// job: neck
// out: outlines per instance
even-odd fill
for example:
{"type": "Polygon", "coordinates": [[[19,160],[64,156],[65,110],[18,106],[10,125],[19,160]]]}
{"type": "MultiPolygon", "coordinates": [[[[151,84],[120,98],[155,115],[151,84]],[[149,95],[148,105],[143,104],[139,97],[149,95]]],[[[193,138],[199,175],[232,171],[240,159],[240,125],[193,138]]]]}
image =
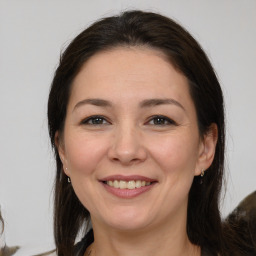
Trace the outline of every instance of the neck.
{"type": "Polygon", "coordinates": [[[129,255],[138,256],[178,256],[183,255],[200,256],[200,248],[192,244],[187,237],[186,228],[186,221],[176,223],[173,221],[172,225],[165,223],[156,227],[152,227],[134,231],[125,231],[115,230],[108,227],[106,229],[102,226],[99,227],[96,223],[93,223],[94,235],[94,243],[93,245],[96,256],[131,256],[129,255]]]}

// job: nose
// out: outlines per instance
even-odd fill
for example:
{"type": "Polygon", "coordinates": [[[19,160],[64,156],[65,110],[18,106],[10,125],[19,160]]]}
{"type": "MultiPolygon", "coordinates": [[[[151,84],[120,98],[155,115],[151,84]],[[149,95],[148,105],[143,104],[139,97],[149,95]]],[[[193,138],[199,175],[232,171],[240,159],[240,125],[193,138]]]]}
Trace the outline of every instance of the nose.
{"type": "Polygon", "coordinates": [[[128,124],[119,127],[115,130],[111,144],[111,145],[108,152],[108,157],[109,157],[111,161],[119,162],[123,165],[129,165],[145,161],[147,154],[145,146],[143,142],[143,137],[140,132],[138,127],[137,129],[134,127],[128,124]]]}

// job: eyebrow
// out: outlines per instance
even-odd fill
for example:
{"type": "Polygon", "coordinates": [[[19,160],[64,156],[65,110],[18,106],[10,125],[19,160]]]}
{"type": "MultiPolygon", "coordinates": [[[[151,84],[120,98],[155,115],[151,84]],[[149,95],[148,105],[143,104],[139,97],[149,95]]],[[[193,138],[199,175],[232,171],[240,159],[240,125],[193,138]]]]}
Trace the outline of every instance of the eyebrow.
{"type": "Polygon", "coordinates": [[[111,107],[112,105],[109,101],[101,99],[97,99],[97,98],[95,99],[85,99],[81,101],[78,102],[75,106],[73,110],[73,111],[77,108],[83,105],[89,104],[92,105],[102,107],[111,107]]]}
{"type": "Polygon", "coordinates": [[[169,104],[177,106],[181,108],[185,111],[185,109],[182,104],[177,101],[173,99],[161,99],[155,98],[157,99],[150,99],[144,100],[140,103],[140,107],[144,108],[145,107],[149,107],[161,105],[169,104]]]}
{"type": "MultiPolygon", "coordinates": [[[[185,109],[182,104],[177,101],[173,99],[165,99],[157,98],[155,99],[147,99],[142,101],[139,105],[142,108],[152,107],[155,106],[168,104],[177,106],[185,110],[185,109]]],[[[103,99],[99,99],[95,98],[96,99],[91,98],[93,99],[85,99],[81,101],[78,102],[74,107],[73,111],[80,106],[88,104],[101,107],[111,107],[112,105],[113,104],[109,101],[103,99]]]]}

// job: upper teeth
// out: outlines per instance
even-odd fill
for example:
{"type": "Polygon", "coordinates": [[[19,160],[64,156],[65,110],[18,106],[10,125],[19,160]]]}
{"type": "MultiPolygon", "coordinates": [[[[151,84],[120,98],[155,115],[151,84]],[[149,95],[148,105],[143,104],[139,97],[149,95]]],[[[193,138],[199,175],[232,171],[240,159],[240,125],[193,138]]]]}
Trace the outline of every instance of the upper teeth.
{"type": "Polygon", "coordinates": [[[135,180],[127,181],[122,181],[124,180],[117,181],[119,180],[116,180],[112,181],[107,181],[107,184],[112,187],[116,188],[125,189],[131,189],[140,188],[140,187],[149,185],[152,183],[148,182],[139,180],[133,181],[135,180]]]}

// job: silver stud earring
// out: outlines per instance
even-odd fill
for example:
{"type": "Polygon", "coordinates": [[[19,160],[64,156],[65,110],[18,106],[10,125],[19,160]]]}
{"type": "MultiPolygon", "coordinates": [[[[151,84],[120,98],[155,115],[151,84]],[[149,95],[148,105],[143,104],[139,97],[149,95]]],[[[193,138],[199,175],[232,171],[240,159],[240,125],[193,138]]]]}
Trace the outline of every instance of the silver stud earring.
{"type": "MultiPolygon", "coordinates": [[[[71,183],[70,177],[68,175],[67,179],[68,183],[71,183]]],[[[66,172],[68,170],[66,166],[65,168],[66,172]]]]}
{"type": "Polygon", "coordinates": [[[201,177],[200,184],[204,183],[203,182],[203,177],[205,173],[204,169],[201,170],[201,176],[200,174],[201,177]]]}

